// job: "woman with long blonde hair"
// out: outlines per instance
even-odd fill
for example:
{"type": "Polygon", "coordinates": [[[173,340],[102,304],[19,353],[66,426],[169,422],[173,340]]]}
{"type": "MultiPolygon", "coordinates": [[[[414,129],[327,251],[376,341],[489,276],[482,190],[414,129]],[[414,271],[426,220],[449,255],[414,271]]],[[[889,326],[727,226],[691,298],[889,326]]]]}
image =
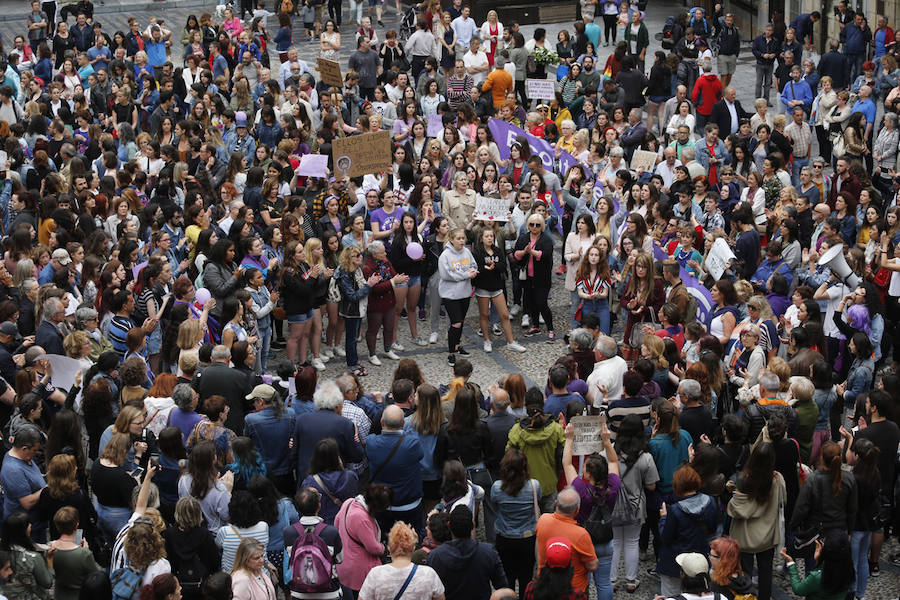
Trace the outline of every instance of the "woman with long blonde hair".
{"type": "Polygon", "coordinates": [[[318,238],[311,238],[306,241],[304,248],[305,262],[311,269],[316,266],[318,273],[312,284],[313,316],[309,332],[310,342],[314,357],[311,362],[319,371],[324,369],[324,363],[328,361],[335,356],[328,347],[321,352],[323,324],[323,308],[326,302],[329,286],[334,270],[325,265],[322,241],[318,238]]]}
{"type": "Polygon", "coordinates": [[[231,573],[232,577],[232,591],[234,600],[276,600],[275,588],[266,570],[265,545],[256,539],[247,537],[243,539],[237,549],[231,573]]]}

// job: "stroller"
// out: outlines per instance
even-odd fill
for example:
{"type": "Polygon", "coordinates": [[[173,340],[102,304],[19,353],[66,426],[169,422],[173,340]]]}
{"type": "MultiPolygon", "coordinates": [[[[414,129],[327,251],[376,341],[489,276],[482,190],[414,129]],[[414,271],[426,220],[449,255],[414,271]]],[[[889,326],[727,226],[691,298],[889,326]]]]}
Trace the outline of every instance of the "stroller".
{"type": "Polygon", "coordinates": [[[414,4],[408,8],[401,18],[399,35],[399,39],[405,42],[415,32],[418,13],[417,13],[415,4],[414,4]]]}

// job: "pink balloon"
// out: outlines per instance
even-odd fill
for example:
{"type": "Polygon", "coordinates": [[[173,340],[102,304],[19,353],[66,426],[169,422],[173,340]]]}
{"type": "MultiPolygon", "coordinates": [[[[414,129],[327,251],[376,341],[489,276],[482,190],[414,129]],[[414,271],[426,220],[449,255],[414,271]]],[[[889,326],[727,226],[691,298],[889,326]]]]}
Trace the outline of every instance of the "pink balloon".
{"type": "Polygon", "coordinates": [[[195,301],[204,306],[211,298],[211,294],[209,290],[205,288],[198,288],[195,293],[195,301]]]}
{"type": "Polygon", "coordinates": [[[423,248],[421,244],[417,242],[410,242],[406,247],[406,252],[409,257],[414,260],[417,260],[423,256],[424,252],[423,248]]]}

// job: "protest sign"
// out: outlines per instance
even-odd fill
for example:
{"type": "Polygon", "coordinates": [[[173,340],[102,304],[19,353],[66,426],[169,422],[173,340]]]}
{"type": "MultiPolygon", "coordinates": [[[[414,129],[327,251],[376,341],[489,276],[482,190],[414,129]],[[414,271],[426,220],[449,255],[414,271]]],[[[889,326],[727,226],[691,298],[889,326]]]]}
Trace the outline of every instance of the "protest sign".
{"type": "Polygon", "coordinates": [[[296,171],[297,176],[322,177],[327,177],[327,171],[328,156],[320,154],[306,154],[301,157],[300,164],[296,171]]]}
{"type": "Polygon", "coordinates": [[[526,96],[530,99],[547,100],[551,100],[555,98],[555,81],[548,79],[526,79],[526,96]]]}
{"type": "Polygon", "coordinates": [[[602,450],[603,446],[600,434],[602,425],[605,419],[602,415],[596,416],[574,416],[570,422],[575,430],[573,444],[573,455],[589,455],[602,450]]]}
{"type": "Polygon", "coordinates": [[[736,258],[731,249],[723,238],[718,238],[713,245],[708,254],[705,263],[706,268],[715,280],[719,280],[727,269],[728,263],[736,258]]]}
{"type": "Polygon", "coordinates": [[[506,222],[509,211],[509,204],[506,199],[498,198],[490,198],[479,195],[476,195],[475,219],[480,220],[506,222]]]}
{"type": "Polygon", "coordinates": [[[436,114],[428,116],[427,129],[427,136],[433,138],[439,137],[443,129],[442,115],[436,114]]]}
{"type": "Polygon", "coordinates": [[[339,62],[322,58],[317,58],[317,69],[320,75],[320,79],[323,83],[338,87],[342,87],[343,83],[339,62]]]}
{"type": "Polygon", "coordinates": [[[36,360],[47,360],[50,365],[52,370],[51,377],[51,383],[56,387],[67,390],[71,390],[74,386],[77,373],[82,369],[81,363],[77,360],[66,356],[51,354],[45,354],[36,357],[36,360]]]}
{"type": "Polygon", "coordinates": [[[332,139],[333,161],[335,175],[342,177],[356,177],[367,174],[384,172],[392,170],[392,159],[390,135],[386,130],[377,132],[332,139]]]}
{"type": "Polygon", "coordinates": [[[642,171],[652,171],[656,163],[657,154],[654,152],[642,150],[635,150],[631,162],[631,169],[639,172],[642,171]]]}

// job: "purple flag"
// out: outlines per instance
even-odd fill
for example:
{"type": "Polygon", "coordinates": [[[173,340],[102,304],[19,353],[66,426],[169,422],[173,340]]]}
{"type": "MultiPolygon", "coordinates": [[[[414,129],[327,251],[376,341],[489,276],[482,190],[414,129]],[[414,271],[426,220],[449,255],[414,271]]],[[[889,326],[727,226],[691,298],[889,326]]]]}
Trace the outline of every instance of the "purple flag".
{"type": "MultiPolygon", "coordinates": [[[[689,292],[697,300],[698,314],[698,318],[702,323],[706,323],[711,312],[715,304],[712,299],[710,291],[695,278],[695,277],[681,265],[680,270],[680,278],[689,292]]],[[[669,257],[663,249],[654,240],[653,247],[653,253],[655,260],[662,261],[667,260],[669,257]]]]}
{"type": "MultiPolygon", "coordinates": [[[[545,140],[533,135],[518,127],[500,119],[490,118],[488,126],[498,146],[501,158],[505,160],[509,158],[509,149],[517,137],[522,136],[527,139],[532,153],[540,157],[546,169],[553,171],[553,161],[555,154],[554,148],[545,140]]],[[[562,152],[560,156],[560,169],[563,175],[568,167],[578,162],[570,153],[562,152]]]]}

